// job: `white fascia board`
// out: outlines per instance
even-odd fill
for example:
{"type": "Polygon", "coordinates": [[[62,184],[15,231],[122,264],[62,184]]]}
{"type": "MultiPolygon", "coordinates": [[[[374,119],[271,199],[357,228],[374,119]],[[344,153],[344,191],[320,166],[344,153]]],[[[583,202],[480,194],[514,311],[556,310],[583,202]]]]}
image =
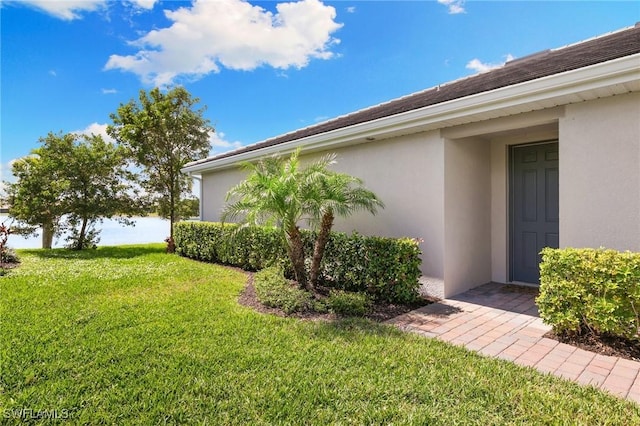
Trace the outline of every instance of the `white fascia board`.
{"type": "Polygon", "coordinates": [[[316,151],[385,133],[397,132],[410,133],[413,129],[436,128],[438,123],[469,117],[472,121],[473,116],[507,109],[512,107],[561,97],[566,95],[640,80],[640,53],[613,60],[489,91],[480,93],[366,122],[244,153],[203,163],[188,165],[181,170],[190,173],[216,170],[229,167],[243,161],[251,161],[263,156],[278,153],[286,154],[301,146],[308,151],[316,151]]]}

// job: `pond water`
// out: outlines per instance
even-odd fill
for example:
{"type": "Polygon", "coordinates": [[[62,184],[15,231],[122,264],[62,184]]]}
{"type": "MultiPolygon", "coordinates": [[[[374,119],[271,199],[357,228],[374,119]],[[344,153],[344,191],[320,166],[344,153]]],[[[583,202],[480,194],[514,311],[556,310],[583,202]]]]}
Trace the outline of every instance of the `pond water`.
{"type": "MultiPolygon", "coordinates": [[[[105,219],[103,223],[96,225],[96,229],[101,229],[100,236],[99,246],[106,246],[126,244],[137,244],[146,243],[163,242],[165,238],[169,236],[169,221],[156,217],[140,217],[132,219],[136,226],[125,226],[119,223],[114,219],[105,219]]],[[[41,248],[41,233],[37,234],[39,235],[26,238],[18,235],[10,235],[7,244],[10,248],[18,249],[25,248],[41,248]]],[[[66,242],[63,236],[59,238],[54,238],[53,245],[54,248],[64,247],[66,242]]],[[[10,224],[10,220],[7,220],[7,216],[3,214],[0,217],[0,223],[10,224]]]]}

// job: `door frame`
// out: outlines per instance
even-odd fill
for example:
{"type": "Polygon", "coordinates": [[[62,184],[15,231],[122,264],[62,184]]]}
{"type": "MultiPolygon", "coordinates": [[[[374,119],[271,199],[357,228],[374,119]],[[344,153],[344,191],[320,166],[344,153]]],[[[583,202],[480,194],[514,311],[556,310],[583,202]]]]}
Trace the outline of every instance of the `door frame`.
{"type": "MultiPolygon", "coordinates": [[[[508,190],[507,195],[508,222],[507,226],[508,244],[507,261],[508,273],[507,275],[509,282],[516,283],[523,285],[535,287],[539,287],[539,283],[533,283],[517,281],[513,281],[514,259],[513,255],[514,247],[513,237],[514,233],[514,206],[513,204],[515,199],[514,194],[515,189],[513,183],[515,171],[514,158],[514,149],[523,147],[555,143],[559,145],[559,138],[545,140],[527,143],[513,144],[508,146],[508,150],[507,161],[508,161],[507,186],[508,190]]],[[[559,161],[557,166],[560,167],[559,161]]]]}

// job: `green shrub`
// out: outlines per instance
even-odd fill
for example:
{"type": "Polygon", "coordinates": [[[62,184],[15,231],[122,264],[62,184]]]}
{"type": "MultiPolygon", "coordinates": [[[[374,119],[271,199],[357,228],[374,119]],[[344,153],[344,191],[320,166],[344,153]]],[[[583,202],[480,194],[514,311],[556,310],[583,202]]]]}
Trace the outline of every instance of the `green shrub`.
{"type": "Polygon", "coordinates": [[[547,249],[542,252],[540,292],[537,302],[541,318],[558,333],[578,333],[585,329],[632,339],[638,338],[640,323],[640,253],[624,252],[601,249],[547,249]]]}
{"type": "MultiPolygon", "coordinates": [[[[366,292],[376,300],[405,303],[415,301],[418,296],[421,258],[418,240],[407,238],[398,238],[369,237],[354,233],[350,235],[334,232],[329,240],[321,266],[320,282],[323,286],[354,292],[366,292]]],[[[306,238],[313,240],[313,233],[307,233],[306,238]]]]}
{"type": "Polygon", "coordinates": [[[195,222],[185,221],[174,224],[174,238],[176,246],[176,253],[186,257],[209,262],[236,266],[246,270],[254,271],[286,261],[287,255],[281,236],[277,229],[266,227],[244,227],[238,230],[238,225],[207,222],[195,222]]]}
{"type": "Polygon", "coordinates": [[[330,310],[339,315],[348,316],[364,316],[371,310],[371,298],[365,293],[346,292],[341,290],[332,290],[327,301],[327,304],[330,310]]]}
{"type": "MultiPolygon", "coordinates": [[[[365,292],[377,300],[404,303],[414,301],[418,296],[420,269],[420,251],[417,240],[406,238],[399,239],[376,237],[367,237],[356,233],[349,235],[332,231],[321,266],[320,284],[328,287],[355,292],[365,292]]],[[[281,234],[275,227],[244,227],[238,230],[237,225],[206,222],[186,222],[177,223],[174,228],[174,236],[177,253],[182,256],[210,262],[237,266],[247,270],[258,270],[274,265],[282,265],[285,271],[285,275],[290,277],[292,269],[281,234]]],[[[311,256],[315,234],[309,231],[302,231],[306,253],[311,256]]]]}
{"type": "Polygon", "coordinates": [[[284,277],[284,273],[281,267],[273,266],[264,269],[254,275],[254,285],[257,297],[260,302],[267,306],[281,309],[288,314],[310,310],[313,306],[313,298],[310,293],[298,288],[292,283],[284,277]]]}

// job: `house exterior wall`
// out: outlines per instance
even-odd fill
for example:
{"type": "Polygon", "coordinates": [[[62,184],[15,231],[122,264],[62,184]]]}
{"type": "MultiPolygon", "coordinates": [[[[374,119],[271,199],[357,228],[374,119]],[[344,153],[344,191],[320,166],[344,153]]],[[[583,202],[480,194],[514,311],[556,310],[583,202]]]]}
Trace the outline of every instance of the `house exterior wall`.
{"type": "MultiPolygon", "coordinates": [[[[636,92],[452,127],[330,149],[338,155],[338,162],[332,169],[359,177],[387,205],[375,216],[363,212],[336,222],[335,229],[344,232],[358,231],[364,234],[394,237],[408,236],[422,239],[423,262],[422,271],[429,283],[444,286],[444,295],[448,297],[489,281],[509,282],[509,147],[514,145],[559,140],[560,218],[560,246],[593,247],[604,246],[620,250],[640,251],[640,95],[636,92]]],[[[202,174],[203,220],[218,221],[226,192],[243,178],[243,173],[235,167],[202,174]]],[[[302,159],[308,161],[322,153],[313,153],[302,159]]]]}
{"type": "Polygon", "coordinates": [[[226,192],[232,187],[236,185],[244,179],[245,173],[236,167],[201,175],[202,177],[202,197],[201,201],[202,209],[202,221],[218,222],[221,218],[221,213],[225,203],[226,192]]]}
{"type": "Polygon", "coordinates": [[[425,240],[421,245],[423,253],[422,273],[434,284],[442,283],[444,276],[444,142],[437,131],[433,131],[346,147],[332,151],[338,155],[338,163],[332,168],[337,171],[347,173],[363,179],[365,186],[371,190],[385,203],[385,207],[375,217],[364,211],[349,218],[336,220],[335,230],[346,232],[357,231],[364,234],[394,237],[410,237],[425,240]]]}
{"type": "MultiPolygon", "coordinates": [[[[421,246],[423,253],[422,273],[435,285],[441,284],[444,277],[443,248],[444,242],[444,144],[439,132],[434,131],[339,148],[331,151],[337,154],[337,164],[331,168],[364,179],[365,186],[371,190],[386,204],[375,217],[367,212],[359,212],[346,219],[337,218],[334,230],[349,233],[356,230],[366,235],[419,238],[425,241],[421,246]]],[[[203,221],[219,221],[227,190],[244,178],[243,172],[236,168],[230,168],[202,175],[203,221]]],[[[303,161],[311,161],[318,153],[303,157],[303,161]]]]}
{"type": "Polygon", "coordinates": [[[445,279],[444,297],[448,297],[479,285],[489,282],[491,278],[491,207],[490,152],[489,145],[483,140],[471,138],[462,140],[446,140],[445,145],[445,279]]]}
{"type": "Polygon", "coordinates": [[[559,150],[560,162],[559,172],[560,186],[560,247],[605,247],[620,250],[640,251],[640,93],[636,92],[567,106],[565,115],[559,122],[560,138],[559,150]]]}

